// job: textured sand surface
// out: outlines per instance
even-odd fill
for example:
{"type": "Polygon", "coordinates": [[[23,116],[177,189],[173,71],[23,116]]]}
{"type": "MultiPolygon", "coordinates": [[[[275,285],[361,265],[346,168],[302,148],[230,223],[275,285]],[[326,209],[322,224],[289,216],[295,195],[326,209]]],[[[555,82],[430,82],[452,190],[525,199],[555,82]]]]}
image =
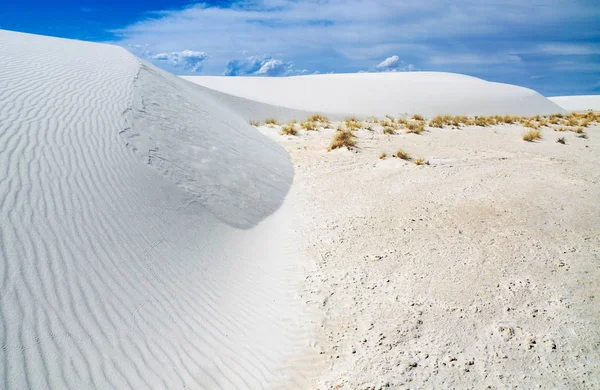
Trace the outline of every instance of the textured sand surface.
{"type": "Polygon", "coordinates": [[[293,386],[296,382],[283,370],[303,344],[293,297],[297,262],[290,228],[289,207],[282,203],[292,181],[293,169],[285,150],[249,126],[246,120],[216,101],[204,89],[145,65],[127,51],[117,47],[0,31],[0,389],[255,388],[293,386]]]}
{"type": "Polygon", "coordinates": [[[263,77],[236,77],[184,76],[186,80],[229,94],[269,104],[307,111],[368,116],[399,115],[407,113],[430,116],[447,114],[460,115],[531,115],[565,112],[560,107],[533,90],[512,85],[490,82],[473,77],[458,74],[435,72],[393,72],[384,73],[331,74],[275,78],[263,77]]]}
{"type": "Polygon", "coordinates": [[[588,111],[586,110],[600,111],[600,95],[583,95],[581,96],[565,96],[549,97],[548,99],[552,101],[563,108],[570,111],[588,111]]]}
{"type": "Polygon", "coordinates": [[[380,128],[357,131],[358,150],[325,151],[335,130],[301,131],[297,137],[282,136],[265,126],[261,130],[286,146],[292,156],[297,171],[292,191],[304,207],[298,230],[305,243],[305,253],[318,264],[306,282],[305,302],[321,313],[321,329],[315,349],[324,368],[315,374],[313,387],[318,389],[527,388],[594,389],[600,387],[600,177],[598,168],[600,152],[600,126],[587,129],[588,139],[544,129],[542,140],[531,144],[520,139],[524,129],[516,125],[485,128],[436,129],[420,134],[383,135],[380,128]],[[391,155],[399,148],[430,161],[429,167],[394,158],[378,159],[381,152],[391,155]],[[566,146],[554,141],[559,137],[566,137],[566,146]]]}

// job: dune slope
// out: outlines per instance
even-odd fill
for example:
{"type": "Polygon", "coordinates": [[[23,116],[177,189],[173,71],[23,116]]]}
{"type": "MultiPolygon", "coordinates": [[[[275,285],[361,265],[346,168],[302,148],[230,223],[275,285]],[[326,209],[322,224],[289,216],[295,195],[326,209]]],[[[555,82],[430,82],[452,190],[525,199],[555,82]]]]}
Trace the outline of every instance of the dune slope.
{"type": "Polygon", "coordinates": [[[528,116],[564,112],[563,109],[533,90],[508,84],[495,83],[464,75],[436,72],[409,72],[405,73],[380,73],[334,74],[277,78],[259,77],[234,77],[182,76],[187,80],[218,91],[261,102],[306,111],[345,114],[382,116],[386,114],[396,115],[417,113],[428,116],[445,114],[478,115],[507,114],[528,116]]]}
{"type": "Polygon", "coordinates": [[[582,95],[578,96],[563,96],[551,97],[548,99],[567,110],[572,111],[585,111],[587,110],[600,111],[600,95],[582,95]]]}
{"type": "Polygon", "coordinates": [[[120,47],[0,31],[0,370],[0,389],[48,388],[263,388],[285,376],[281,362],[296,349],[298,338],[291,295],[295,268],[293,241],[289,240],[288,207],[283,201],[294,175],[286,153],[276,144],[257,133],[243,119],[197,87],[147,66],[120,47]]]}

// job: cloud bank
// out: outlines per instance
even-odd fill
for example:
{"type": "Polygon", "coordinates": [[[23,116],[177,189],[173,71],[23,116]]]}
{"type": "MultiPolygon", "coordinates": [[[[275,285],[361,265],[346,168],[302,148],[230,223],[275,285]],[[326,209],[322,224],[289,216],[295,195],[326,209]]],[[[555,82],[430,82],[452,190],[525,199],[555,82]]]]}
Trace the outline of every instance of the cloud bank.
{"type": "Polygon", "coordinates": [[[519,84],[536,88],[545,84],[547,93],[551,94],[553,89],[563,89],[567,83],[578,92],[594,84],[600,75],[594,65],[600,63],[600,8],[594,0],[544,0],[532,3],[519,0],[457,0],[451,3],[440,0],[404,0],[244,0],[218,5],[202,3],[175,10],[160,10],[115,32],[119,38],[116,42],[135,52],[134,45],[142,45],[157,58],[147,57],[157,64],[181,72],[209,74],[282,75],[294,74],[290,69],[307,69],[309,73],[356,72],[362,69],[377,71],[408,70],[415,69],[464,73],[492,80],[519,84]],[[184,50],[206,53],[209,57],[197,62],[200,67],[189,64],[178,58],[165,60],[163,54],[179,53],[184,50]],[[570,69],[578,68],[579,74],[570,76],[563,73],[566,61],[571,62],[570,69]],[[533,80],[530,76],[542,73],[548,77],[533,80]],[[267,59],[256,68],[257,61],[249,58],[267,59]]]}
{"type": "Polygon", "coordinates": [[[198,51],[184,50],[179,52],[159,53],[149,57],[154,60],[167,62],[175,67],[179,67],[185,70],[188,70],[192,72],[199,72],[202,68],[202,62],[206,60],[208,57],[207,53],[198,51]]]}

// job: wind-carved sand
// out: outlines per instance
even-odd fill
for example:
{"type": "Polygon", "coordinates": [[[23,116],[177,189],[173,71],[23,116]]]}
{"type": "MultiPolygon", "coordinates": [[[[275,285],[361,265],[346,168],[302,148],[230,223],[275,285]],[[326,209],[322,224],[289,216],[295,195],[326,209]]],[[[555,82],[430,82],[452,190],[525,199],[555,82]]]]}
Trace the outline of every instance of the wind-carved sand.
{"type": "Polygon", "coordinates": [[[207,389],[317,388],[322,389],[425,388],[596,388],[600,386],[600,278],[599,133],[598,121],[572,127],[566,117],[510,124],[432,128],[416,117],[412,129],[365,122],[363,116],[391,114],[397,124],[399,114],[445,115],[543,115],[567,111],[532,90],[459,75],[432,73],[369,75],[330,75],[276,79],[193,78],[202,87],[157,69],[118,47],[0,31],[0,389],[202,388],[207,389]],[[337,120],[353,114],[360,118],[343,123],[294,125],[295,135],[281,135],[282,125],[250,126],[249,121],[299,121],[319,111],[337,120]],[[327,151],[336,134],[344,132],[356,145],[327,151]],[[524,126],[541,133],[524,143],[524,126]]]}
{"type": "Polygon", "coordinates": [[[295,240],[291,240],[290,211],[283,201],[293,180],[293,169],[285,150],[250,127],[246,121],[198,87],[149,66],[119,47],[0,31],[0,39],[0,337],[0,389],[260,388],[281,383],[292,386],[296,377],[285,367],[306,343],[293,296],[298,274],[295,240]]]}

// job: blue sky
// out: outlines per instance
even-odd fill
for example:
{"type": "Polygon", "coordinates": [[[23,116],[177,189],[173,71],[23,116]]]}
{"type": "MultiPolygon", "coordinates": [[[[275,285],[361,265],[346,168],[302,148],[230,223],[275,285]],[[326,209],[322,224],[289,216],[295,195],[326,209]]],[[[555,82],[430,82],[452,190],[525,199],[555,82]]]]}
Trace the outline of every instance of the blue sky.
{"type": "Polygon", "coordinates": [[[278,76],[332,72],[387,71],[442,71],[462,73],[494,81],[516,84],[532,88],[548,96],[575,94],[600,94],[600,6],[596,0],[402,0],[216,0],[200,3],[178,0],[115,1],[25,0],[8,2],[0,7],[0,28],[39,34],[118,44],[147,60],[176,74],[245,75],[278,76]]]}

